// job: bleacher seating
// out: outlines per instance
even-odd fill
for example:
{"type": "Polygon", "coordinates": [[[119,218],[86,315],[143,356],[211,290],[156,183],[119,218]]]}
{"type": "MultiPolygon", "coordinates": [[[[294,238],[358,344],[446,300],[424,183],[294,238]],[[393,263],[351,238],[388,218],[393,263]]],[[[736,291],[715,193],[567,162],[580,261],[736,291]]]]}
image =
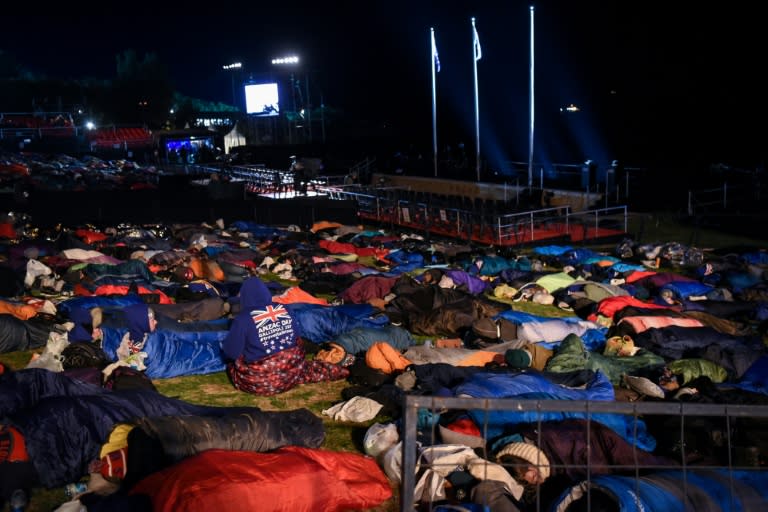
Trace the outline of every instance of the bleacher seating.
{"type": "Polygon", "coordinates": [[[125,148],[132,149],[148,147],[152,146],[152,135],[150,131],[144,128],[138,127],[111,127],[97,129],[89,132],[89,140],[93,148],[125,148]]]}
{"type": "Polygon", "coordinates": [[[73,137],[76,133],[76,129],[72,122],[71,116],[59,114],[55,115],[51,114],[40,115],[32,113],[27,114],[19,113],[0,113],[0,131],[3,137],[7,134],[28,136],[45,137],[73,137]]]}

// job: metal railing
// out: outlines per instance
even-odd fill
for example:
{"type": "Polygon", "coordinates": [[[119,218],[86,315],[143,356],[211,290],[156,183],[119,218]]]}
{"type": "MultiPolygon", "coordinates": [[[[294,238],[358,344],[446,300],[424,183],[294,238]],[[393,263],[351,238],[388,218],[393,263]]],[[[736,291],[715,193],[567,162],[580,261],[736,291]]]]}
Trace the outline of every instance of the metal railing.
{"type": "Polygon", "coordinates": [[[753,171],[731,169],[727,180],[723,179],[719,185],[704,189],[689,189],[687,196],[687,212],[689,216],[706,215],[716,213],[729,213],[740,212],[758,209],[763,200],[765,184],[765,173],[753,171]]]}
{"type": "MultiPolygon", "coordinates": [[[[634,427],[628,426],[628,441],[637,451],[638,425],[645,417],[662,415],[679,418],[680,428],[678,445],[681,464],[663,468],[683,471],[682,489],[687,496],[685,474],[695,471],[710,469],[724,469],[731,472],[737,469],[759,470],[756,460],[748,465],[737,465],[736,448],[732,441],[732,426],[737,419],[768,418],[768,405],[744,405],[710,404],[686,402],[627,402],[543,399],[537,400],[506,398],[467,398],[414,395],[406,395],[404,402],[403,419],[401,431],[402,448],[401,468],[400,511],[414,511],[419,504],[419,510],[432,510],[432,504],[419,503],[414,491],[417,477],[417,459],[419,459],[419,472],[429,468],[431,464],[419,458],[419,411],[426,411],[428,417],[434,419],[451,410],[475,411],[484,420],[476,423],[483,440],[488,441],[490,414],[500,411],[523,413],[538,418],[527,423],[536,425],[539,433],[546,413],[559,413],[564,416],[584,418],[588,423],[597,415],[622,415],[634,423],[634,427]],[[725,433],[722,442],[727,451],[721,464],[715,462],[699,465],[687,464],[686,437],[684,430],[686,423],[702,417],[718,418],[725,426],[725,433]]],[[[639,482],[639,471],[658,469],[662,467],[634,465],[630,468],[616,465],[606,468],[632,472],[639,482]]],[[[475,452],[482,451],[481,457],[492,462],[488,448],[485,444],[475,452]]],[[[436,439],[438,421],[432,421],[429,439],[436,439]]],[[[593,477],[588,464],[584,469],[587,483],[593,477]]],[[[572,467],[565,464],[559,465],[550,461],[552,470],[572,467]]],[[[736,483],[732,478],[730,490],[733,496],[736,483]]],[[[680,505],[686,510],[694,511],[687,503],[680,505]]],[[[768,510],[766,501],[759,510],[768,510]]],[[[589,439],[589,430],[585,429],[585,439],[589,439]]],[[[603,470],[607,466],[601,462],[603,470]]]]}
{"type": "Polygon", "coordinates": [[[688,190],[688,196],[687,207],[688,215],[693,216],[697,214],[702,209],[708,209],[712,207],[717,207],[723,210],[727,208],[729,196],[729,189],[726,181],[720,187],[701,190],[688,190]]]}
{"type": "Polygon", "coordinates": [[[376,164],[376,157],[366,157],[365,159],[351,166],[348,173],[359,176],[366,175],[364,174],[370,175],[376,164]]]}
{"type": "Polygon", "coordinates": [[[537,241],[539,239],[552,237],[552,232],[556,232],[555,236],[564,236],[570,233],[569,225],[570,207],[565,205],[559,207],[547,208],[531,211],[508,214],[498,217],[496,221],[497,225],[497,240],[502,243],[509,241],[517,244],[537,241]]]}
{"type": "MultiPolygon", "coordinates": [[[[629,197],[632,182],[642,177],[649,170],[641,167],[624,167],[620,177],[616,175],[616,168],[606,166],[598,168],[593,176],[589,176],[583,164],[537,163],[534,161],[531,186],[574,190],[596,191],[600,189],[605,191],[606,196],[615,194],[617,202],[620,197],[629,197]]],[[[502,163],[500,171],[502,175],[507,176],[512,180],[527,182],[528,176],[528,162],[507,161],[502,163]]]]}
{"type": "Polygon", "coordinates": [[[75,137],[84,132],[82,128],[73,126],[61,127],[50,126],[50,127],[27,128],[9,127],[0,128],[0,139],[13,138],[36,138],[41,139],[46,136],[55,137],[75,137]]]}
{"type": "Polygon", "coordinates": [[[415,195],[405,190],[389,187],[368,188],[355,185],[348,186],[321,187],[321,191],[333,199],[355,200],[358,206],[358,215],[364,220],[422,230],[435,234],[503,245],[515,245],[569,237],[580,240],[601,238],[611,231],[615,234],[626,233],[628,220],[627,207],[621,206],[572,213],[570,206],[561,206],[501,214],[490,208],[471,209],[452,206],[448,202],[456,202],[461,198],[453,198],[449,201],[439,200],[424,194],[415,195]]]}
{"type": "Polygon", "coordinates": [[[601,229],[615,229],[620,230],[626,233],[628,229],[628,211],[627,206],[616,206],[569,213],[569,217],[571,229],[575,229],[577,225],[584,230],[583,238],[594,238],[601,229]],[[590,232],[595,233],[595,236],[591,236],[590,232]]]}

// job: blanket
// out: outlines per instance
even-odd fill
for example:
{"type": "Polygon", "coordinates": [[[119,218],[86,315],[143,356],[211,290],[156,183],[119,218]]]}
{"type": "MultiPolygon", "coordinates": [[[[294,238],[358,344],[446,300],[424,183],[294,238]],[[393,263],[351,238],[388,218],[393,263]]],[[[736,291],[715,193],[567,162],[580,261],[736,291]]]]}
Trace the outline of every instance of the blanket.
{"type": "MultiPolygon", "coordinates": [[[[510,398],[540,400],[576,400],[611,401],[615,398],[614,389],[606,375],[597,371],[584,389],[567,387],[555,384],[540,374],[535,372],[512,374],[476,373],[463,383],[454,388],[455,396],[469,396],[479,398],[510,398]]],[[[490,439],[503,434],[505,430],[519,424],[559,420],[570,418],[588,418],[603,424],[613,430],[631,444],[635,444],[638,448],[651,452],[655,447],[655,439],[647,433],[647,428],[642,420],[618,414],[578,412],[550,412],[533,410],[519,411],[492,411],[481,409],[469,410],[469,415],[477,425],[487,426],[487,438],[490,439]]]]}

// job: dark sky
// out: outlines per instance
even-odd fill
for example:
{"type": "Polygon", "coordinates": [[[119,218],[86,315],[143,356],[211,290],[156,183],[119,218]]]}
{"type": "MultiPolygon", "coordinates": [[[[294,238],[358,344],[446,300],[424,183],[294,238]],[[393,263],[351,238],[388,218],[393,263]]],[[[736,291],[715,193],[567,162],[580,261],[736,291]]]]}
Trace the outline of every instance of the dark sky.
{"type": "Polygon", "coordinates": [[[116,54],[127,49],[158,54],[181,93],[208,100],[231,101],[231,77],[220,66],[238,60],[245,65],[241,78],[283,77],[269,61],[274,57],[296,52],[304,59],[298,74],[309,72],[310,98],[317,105],[321,93],[326,104],[353,114],[390,124],[421,145],[432,146],[429,28],[434,26],[442,68],[437,84],[439,137],[442,144],[474,143],[474,100],[470,17],[475,17],[484,55],[478,64],[482,152],[502,159],[526,161],[529,129],[529,5],[535,5],[535,39],[536,155],[543,160],[559,161],[618,157],[641,164],[663,158],[691,158],[755,167],[766,157],[766,111],[761,74],[766,59],[763,18],[751,1],[717,5],[690,2],[500,1],[393,1],[355,2],[207,2],[200,8],[173,2],[129,2],[80,5],[76,2],[49,9],[37,5],[31,14],[13,9],[3,16],[0,48],[14,54],[23,66],[56,77],[113,77],[116,54]],[[576,115],[563,115],[559,109],[572,102],[583,109],[576,115]]]}

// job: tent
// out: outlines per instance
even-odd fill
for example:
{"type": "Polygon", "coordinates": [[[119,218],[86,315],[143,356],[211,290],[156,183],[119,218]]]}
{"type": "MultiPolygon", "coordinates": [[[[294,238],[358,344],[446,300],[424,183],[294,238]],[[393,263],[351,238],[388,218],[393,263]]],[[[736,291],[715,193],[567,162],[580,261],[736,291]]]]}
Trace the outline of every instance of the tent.
{"type": "Polygon", "coordinates": [[[230,154],[230,148],[246,145],[246,137],[238,131],[237,126],[234,126],[232,130],[224,136],[224,146],[225,154],[230,154]]]}

